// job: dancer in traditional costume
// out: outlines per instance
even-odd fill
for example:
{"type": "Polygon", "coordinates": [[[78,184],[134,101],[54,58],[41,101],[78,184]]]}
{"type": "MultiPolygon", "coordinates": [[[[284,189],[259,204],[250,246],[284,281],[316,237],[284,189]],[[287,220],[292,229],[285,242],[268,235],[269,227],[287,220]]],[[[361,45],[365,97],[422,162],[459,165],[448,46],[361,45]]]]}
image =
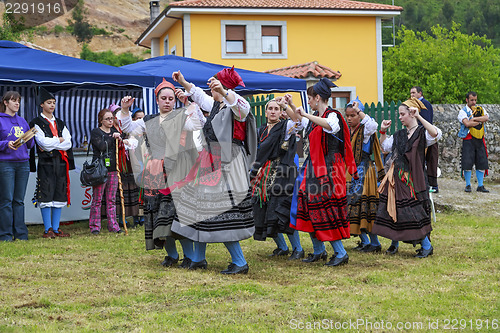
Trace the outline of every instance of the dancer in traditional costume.
{"type": "Polygon", "coordinates": [[[231,255],[232,260],[227,269],[220,273],[225,274],[246,274],[249,268],[239,242],[252,236],[255,230],[253,218],[249,178],[249,169],[255,157],[256,141],[255,119],[250,111],[250,104],[233,90],[239,85],[245,86],[242,80],[233,68],[225,68],[208,80],[212,96],[187,81],[180,71],[173,73],[173,79],[184,87],[188,96],[204,110],[211,110],[203,130],[204,146],[196,163],[185,181],[174,189],[173,194],[179,220],[174,221],[172,230],[194,241],[196,259],[191,263],[190,269],[207,268],[205,253],[207,243],[224,243],[231,255]]]}
{"type": "Polygon", "coordinates": [[[377,190],[377,179],[381,180],[385,175],[384,166],[382,162],[380,144],[376,133],[378,126],[377,122],[371,117],[364,113],[364,107],[360,100],[357,98],[348,104],[345,109],[346,121],[349,127],[351,136],[351,144],[359,178],[355,180],[347,173],[347,197],[349,208],[350,229],[351,235],[359,236],[361,240],[358,245],[353,249],[363,252],[381,252],[381,246],[377,236],[371,233],[377,211],[379,196],[377,190]]]}
{"type": "Polygon", "coordinates": [[[251,170],[252,190],[252,197],[255,226],[254,239],[264,241],[268,237],[272,237],[277,246],[271,256],[287,256],[290,252],[283,236],[286,232],[292,246],[292,253],[288,260],[296,260],[304,257],[304,251],[301,246],[298,231],[290,227],[290,210],[294,183],[297,176],[297,167],[294,160],[296,153],[296,133],[303,128],[295,112],[295,106],[292,101],[292,96],[288,94],[282,97],[270,100],[265,107],[267,122],[257,130],[258,146],[256,160],[251,170]]]}
{"type": "Polygon", "coordinates": [[[380,140],[382,149],[387,152],[392,152],[392,165],[379,186],[380,200],[377,214],[372,233],[394,240],[386,253],[395,254],[398,250],[399,240],[415,245],[421,243],[422,247],[417,253],[416,257],[423,258],[433,254],[433,248],[430,242],[430,234],[432,230],[430,214],[429,191],[425,170],[425,147],[435,143],[442,135],[441,130],[429,123],[418,112],[426,106],[415,97],[403,102],[399,109],[399,119],[405,128],[398,131],[392,136],[388,137],[386,133],[391,123],[391,120],[384,120],[381,125],[381,135],[380,140]],[[423,125],[418,125],[418,120],[423,125]]]}
{"type": "Polygon", "coordinates": [[[331,266],[337,266],[348,263],[349,258],[340,240],[350,238],[350,231],[346,192],[346,169],[357,180],[356,167],[352,151],[348,126],[340,113],[328,106],[328,100],[331,96],[331,87],[335,86],[330,80],[323,78],[307,90],[309,107],[315,111],[314,115],[306,113],[301,107],[297,109],[300,113],[305,131],[304,137],[307,138],[309,146],[306,145],[305,151],[308,155],[299,173],[294,190],[297,194],[296,220],[294,222],[295,213],[293,209],[291,213],[293,228],[300,231],[309,232],[313,243],[314,253],[302,261],[313,262],[322,259],[326,260],[327,254],[323,242],[329,240],[334,250],[334,254],[326,265],[331,266]]]}
{"type": "Polygon", "coordinates": [[[38,131],[35,135],[36,148],[36,152],[38,156],[38,166],[35,166],[35,159],[34,150],[31,156],[31,172],[37,171],[37,180],[35,198],[35,204],[40,207],[42,217],[45,229],[43,234],[43,238],[69,237],[70,235],[64,232],[59,229],[62,207],[71,205],[70,184],[69,170],[75,169],[74,159],[72,151],[72,146],[71,135],[64,122],[53,115],[56,105],[56,99],[52,94],[42,87],[39,87],[39,104],[42,110],[41,114],[30,122],[30,127],[34,127],[38,131]]]}
{"type": "Polygon", "coordinates": [[[134,99],[129,96],[124,97],[121,102],[122,110],[117,115],[122,131],[135,135],[142,135],[145,142],[146,150],[141,156],[146,156],[143,169],[135,171],[135,175],[140,173],[140,185],[144,190],[145,212],[145,234],[147,250],[165,248],[167,255],[161,264],[167,268],[179,262],[179,255],[176,248],[175,239],[179,239],[184,253],[184,258],[180,266],[187,269],[193,258],[193,244],[191,240],[181,237],[171,231],[172,222],[176,216],[176,210],[170,194],[165,195],[159,191],[184,178],[194,163],[198,155],[194,144],[192,132],[201,129],[205,121],[201,110],[195,105],[175,109],[176,100],[175,87],[169,82],[165,80],[155,88],[156,99],[159,109],[158,113],[133,121],[129,109],[133,105],[134,99]]]}

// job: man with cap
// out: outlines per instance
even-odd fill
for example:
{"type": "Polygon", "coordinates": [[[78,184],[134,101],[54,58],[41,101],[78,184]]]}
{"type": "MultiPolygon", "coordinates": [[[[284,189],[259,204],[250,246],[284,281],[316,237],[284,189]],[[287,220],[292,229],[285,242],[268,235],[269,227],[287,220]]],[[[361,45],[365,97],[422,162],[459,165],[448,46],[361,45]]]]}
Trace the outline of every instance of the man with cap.
{"type": "Polygon", "coordinates": [[[72,147],[71,135],[64,122],[60,119],[54,116],[56,101],[55,96],[42,87],[38,87],[38,99],[41,110],[41,114],[30,122],[30,127],[35,127],[37,131],[35,136],[36,148],[36,152],[38,156],[38,167],[35,166],[35,157],[33,148],[30,160],[31,173],[37,171],[37,180],[35,196],[35,204],[40,207],[45,230],[42,236],[45,238],[70,237],[59,228],[62,207],[71,205],[69,170],[75,169],[72,147]]]}
{"type": "Polygon", "coordinates": [[[254,224],[248,171],[255,158],[257,143],[255,121],[248,102],[233,90],[238,86],[244,86],[243,80],[233,68],[225,68],[209,79],[208,83],[212,97],[205,93],[202,89],[187,81],[179,70],[173,73],[173,79],[184,87],[187,95],[204,110],[210,110],[207,121],[203,128],[204,146],[196,163],[180,189],[173,193],[179,219],[174,222],[172,229],[195,242],[195,259],[189,269],[207,268],[205,253],[207,243],[224,243],[231,255],[231,262],[226,270],[221,271],[222,274],[246,274],[249,268],[242,251],[239,241],[252,237],[255,230],[254,224]]]}

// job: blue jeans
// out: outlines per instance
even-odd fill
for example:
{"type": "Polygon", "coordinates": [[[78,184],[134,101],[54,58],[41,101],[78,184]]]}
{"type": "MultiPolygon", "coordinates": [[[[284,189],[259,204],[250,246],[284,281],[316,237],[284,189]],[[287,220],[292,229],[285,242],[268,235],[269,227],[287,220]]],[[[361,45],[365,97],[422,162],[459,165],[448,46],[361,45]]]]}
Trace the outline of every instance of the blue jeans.
{"type": "Polygon", "coordinates": [[[29,177],[29,162],[18,162],[0,161],[0,241],[10,241],[14,239],[28,240],[28,230],[25,223],[24,199],[29,177]]]}

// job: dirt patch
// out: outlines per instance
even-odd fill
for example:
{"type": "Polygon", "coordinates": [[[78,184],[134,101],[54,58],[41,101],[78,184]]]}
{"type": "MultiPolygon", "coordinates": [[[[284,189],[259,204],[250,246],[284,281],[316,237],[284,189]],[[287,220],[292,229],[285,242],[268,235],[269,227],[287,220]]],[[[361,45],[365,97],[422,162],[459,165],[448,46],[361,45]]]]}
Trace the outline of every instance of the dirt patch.
{"type": "Polygon", "coordinates": [[[464,192],[465,186],[465,180],[440,178],[438,179],[439,193],[434,193],[433,197],[437,212],[449,210],[458,211],[477,215],[500,216],[500,184],[485,183],[485,187],[491,192],[489,193],[476,192],[477,184],[473,182],[471,186],[472,192],[468,193],[464,192]]]}

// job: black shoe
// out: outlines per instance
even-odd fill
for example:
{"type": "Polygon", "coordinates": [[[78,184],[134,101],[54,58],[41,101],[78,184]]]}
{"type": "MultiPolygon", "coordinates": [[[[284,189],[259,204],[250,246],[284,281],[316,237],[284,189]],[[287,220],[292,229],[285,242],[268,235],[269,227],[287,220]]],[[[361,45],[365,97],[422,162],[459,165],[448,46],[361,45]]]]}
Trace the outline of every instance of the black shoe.
{"type": "Polygon", "coordinates": [[[101,232],[99,230],[95,230],[91,232],[93,235],[97,235],[101,232]]]}
{"type": "Polygon", "coordinates": [[[345,264],[347,264],[349,260],[349,257],[347,253],[346,255],[341,258],[337,258],[336,256],[333,256],[329,259],[331,260],[324,265],[328,266],[339,266],[345,264]]]}
{"type": "Polygon", "coordinates": [[[271,255],[269,255],[270,257],[277,256],[285,256],[289,254],[289,249],[285,250],[279,249],[281,248],[276,248],[271,255]]]}
{"type": "Polygon", "coordinates": [[[363,247],[360,251],[360,252],[371,253],[381,252],[382,247],[381,245],[375,246],[370,244],[367,246],[363,247]]]}
{"type": "Polygon", "coordinates": [[[479,192],[485,193],[489,193],[490,191],[485,188],[484,186],[479,186],[481,187],[477,187],[476,191],[479,192]]]}
{"type": "Polygon", "coordinates": [[[319,254],[315,254],[309,253],[307,258],[302,260],[304,262],[310,263],[313,262],[320,260],[326,260],[328,255],[326,251],[323,252],[319,254]]]}
{"type": "Polygon", "coordinates": [[[185,257],[182,259],[182,263],[177,267],[185,269],[189,268],[189,267],[191,263],[192,262],[190,258],[186,257],[185,257]]]}
{"type": "Polygon", "coordinates": [[[465,190],[464,191],[468,193],[469,192],[471,192],[471,186],[470,185],[466,185],[465,190]]]}
{"type": "Polygon", "coordinates": [[[190,270],[203,269],[207,269],[208,264],[206,260],[206,259],[201,260],[203,261],[197,262],[191,261],[188,268],[190,270]]]}
{"type": "Polygon", "coordinates": [[[168,256],[165,256],[164,260],[161,263],[162,266],[166,267],[170,267],[174,264],[178,262],[179,259],[178,258],[176,259],[172,257],[168,256]]]}
{"type": "Polygon", "coordinates": [[[395,255],[398,251],[398,247],[391,245],[385,252],[385,254],[390,255],[395,255]]]}
{"type": "Polygon", "coordinates": [[[294,250],[293,251],[291,255],[288,259],[289,260],[296,260],[301,259],[305,257],[305,252],[304,250],[300,251],[294,250]]]}
{"type": "Polygon", "coordinates": [[[433,254],[433,247],[431,246],[432,247],[428,250],[421,249],[417,250],[417,254],[413,257],[421,258],[425,258],[433,254]]]}
{"type": "Polygon", "coordinates": [[[249,269],[248,263],[243,266],[237,266],[236,264],[232,263],[230,263],[227,269],[222,271],[221,270],[221,274],[233,275],[236,274],[247,274],[249,269]]]}
{"type": "Polygon", "coordinates": [[[353,248],[353,250],[360,251],[361,251],[366,247],[370,245],[369,243],[367,244],[363,244],[362,242],[358,242],[358,245],[357,246],[353,248]]]}

